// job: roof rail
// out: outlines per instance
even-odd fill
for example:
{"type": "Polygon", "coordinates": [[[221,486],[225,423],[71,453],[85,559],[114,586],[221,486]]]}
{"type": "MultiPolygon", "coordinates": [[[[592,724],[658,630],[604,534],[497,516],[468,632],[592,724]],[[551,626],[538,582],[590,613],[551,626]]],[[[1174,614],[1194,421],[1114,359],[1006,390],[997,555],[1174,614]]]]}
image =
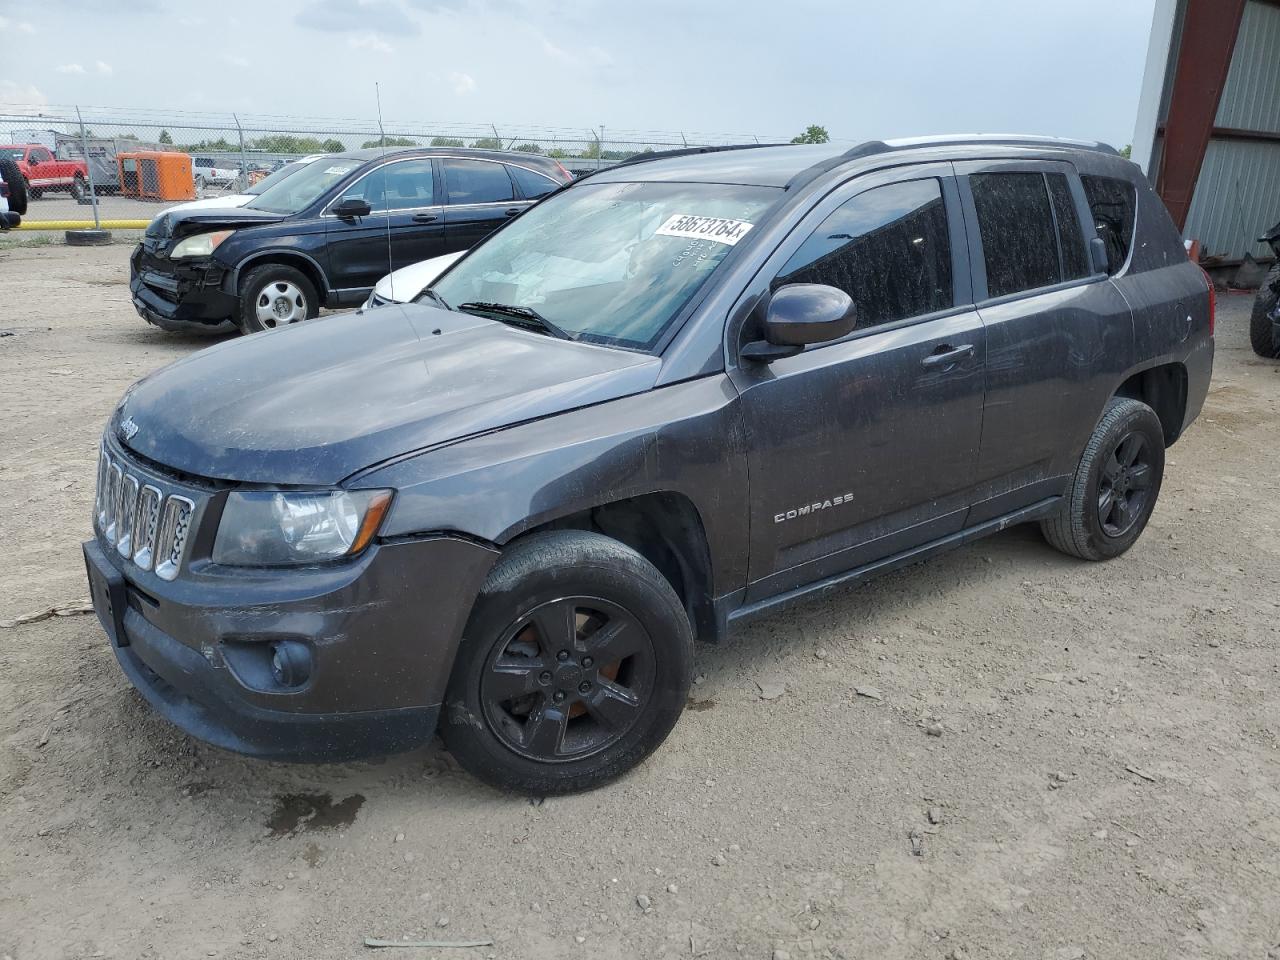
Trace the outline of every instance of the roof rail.
{"type": "Polygon", "coordinates": [[[718,152],[780,146],[786,145],[779,143],[746,143],[740,144],[694,146],[656,152],[640,153],[620,161],[608,169],[640,163],[686,156],[718,152]]]}
{"type": "Polygon", "coordinates": [[[926,147],[972,145],[994,145],[1068,147],[1093,150],[1120,156],[1119,152],[1111,145],[1101,142],[1016,134],[967,134],[866,141],[841,154],[816,163],[793,176],[786,186],[787,190],[804,185],[821,175],[849,161],[878,154],[926,147]]]}

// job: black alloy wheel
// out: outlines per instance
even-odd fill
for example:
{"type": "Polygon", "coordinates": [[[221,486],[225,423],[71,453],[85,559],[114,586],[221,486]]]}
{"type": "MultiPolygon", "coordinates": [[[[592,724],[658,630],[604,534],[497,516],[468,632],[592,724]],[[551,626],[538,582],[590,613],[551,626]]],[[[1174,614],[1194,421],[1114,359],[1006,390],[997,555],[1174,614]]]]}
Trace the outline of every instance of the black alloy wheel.
{"type": "Polygon", "coordinates": [[[1099,523],[1105,535],[1112,538],[1120,538],[1127,534],[1143,515],[1150,492],[1154,472],[1148,443],[1143,434],[1135,431],[1124,436],[1103,464],[1099,483],[1098,510],[1099,523]]]}
{"type": "Polygon", "coordinates": [[[656,670],[653,642],[635,617],[619,605],[594,597],[573,597],[549,601],[518,618],[495,646],[481,679],[481,701],[487,722],[500,740],[515,753],[540,763],[579,760],[596,754],[622,739],[639,719],[653,691],[656,670]]]}

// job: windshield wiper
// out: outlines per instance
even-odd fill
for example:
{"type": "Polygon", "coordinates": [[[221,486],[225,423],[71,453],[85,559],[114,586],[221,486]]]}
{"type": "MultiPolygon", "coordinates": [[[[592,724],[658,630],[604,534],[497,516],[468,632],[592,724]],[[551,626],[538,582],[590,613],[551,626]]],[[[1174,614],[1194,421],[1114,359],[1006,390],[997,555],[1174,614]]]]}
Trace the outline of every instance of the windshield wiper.
{"type": "Polygon", "coordinates": [[[417,299],[421,299],[424,296],[428,297],[445,310],[453,310],[446,300],[433,289],[428,287],[423,289],[417,299]]]}
{"type": "Polygon", "coordinates": [[[527,328],[541,330],[561,339],[574,340],[573,335],[546,318],[535,310],[525,306],[488,302],[468,302],[460,305],[457,309],[461,311],[472,311],[497,315],[494,319],[527,328]]]}

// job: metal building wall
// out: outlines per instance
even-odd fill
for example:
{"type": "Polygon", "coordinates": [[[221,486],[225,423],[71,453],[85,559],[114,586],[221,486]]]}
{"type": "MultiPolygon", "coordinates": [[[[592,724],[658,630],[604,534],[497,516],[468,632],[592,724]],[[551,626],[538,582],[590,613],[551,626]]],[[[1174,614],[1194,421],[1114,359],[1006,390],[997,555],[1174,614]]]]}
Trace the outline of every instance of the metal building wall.
{"type": "Polygon", "coordinates": [[[1258,236],[1280,219],[1280,6],[1261,0],[1249,0],[1245,7],[1213,131],[1195,189],[1183,236],[1201,240],[1203,252],[1237,260],[1247,253],[1263,258],[1271,255],[1265,244],[1255,243],[1258,236]]]}

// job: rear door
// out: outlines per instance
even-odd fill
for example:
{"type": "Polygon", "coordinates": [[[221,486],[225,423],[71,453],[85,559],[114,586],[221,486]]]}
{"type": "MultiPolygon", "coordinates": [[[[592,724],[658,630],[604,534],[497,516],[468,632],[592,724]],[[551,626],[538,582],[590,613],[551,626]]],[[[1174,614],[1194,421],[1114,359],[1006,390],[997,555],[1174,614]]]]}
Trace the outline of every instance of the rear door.
{"type": "MultiPolygon", "coordinates": [[[[963,219],[950,164],[933,164],[866,175],[832,193],[815,208],[761,270],[771,290],[792,283],[824,283],[847,291],[858,309],[858,328],[847,337],[768,364],[740,361],[730,375],[739,391],[749,438],[751,541],[748,600],[759,599],[893,555],[960,530],[964,522],[979,449],[983,402],[984,328],[972,306],[963,219]]],[[[747,294],[764,293],[763,282],[747,294]]]]}
{"type": "Polygon", "coordinates": [[[445,157],[440,160],[446,191],[446,208],[445,253],[466,250],[528,206],[527,201],[517,199],[516,188],[505,164],[491,160],[445,157]]]}
{"type": "Polygon", "coordinates": [[[431,158],[408,158],[383,164],[352,183],[339,197],[330,203],[326,212],[329,274],[339,303],[358,302],[384,276],[393,270],[446,253],[444,243],[445,227],[435,166],[431,158]],[[362,198],[370,204],[371,214],[365,217],[345,219],[332,214],[332,208],[346,198],[362,198]]]}
{"type": "Polygon", "coordinates": [[[1104,272],[1092,269],[1085,228],[1093,222],[1075,168],[1064,162],[999,160],[956,163],[967,222],[978,310],[987,332],[987,387],[974,507],[969,520],[970,526],[1060,494],[1132,352],[1133,330],[1129,307],[1104,272]]]}

